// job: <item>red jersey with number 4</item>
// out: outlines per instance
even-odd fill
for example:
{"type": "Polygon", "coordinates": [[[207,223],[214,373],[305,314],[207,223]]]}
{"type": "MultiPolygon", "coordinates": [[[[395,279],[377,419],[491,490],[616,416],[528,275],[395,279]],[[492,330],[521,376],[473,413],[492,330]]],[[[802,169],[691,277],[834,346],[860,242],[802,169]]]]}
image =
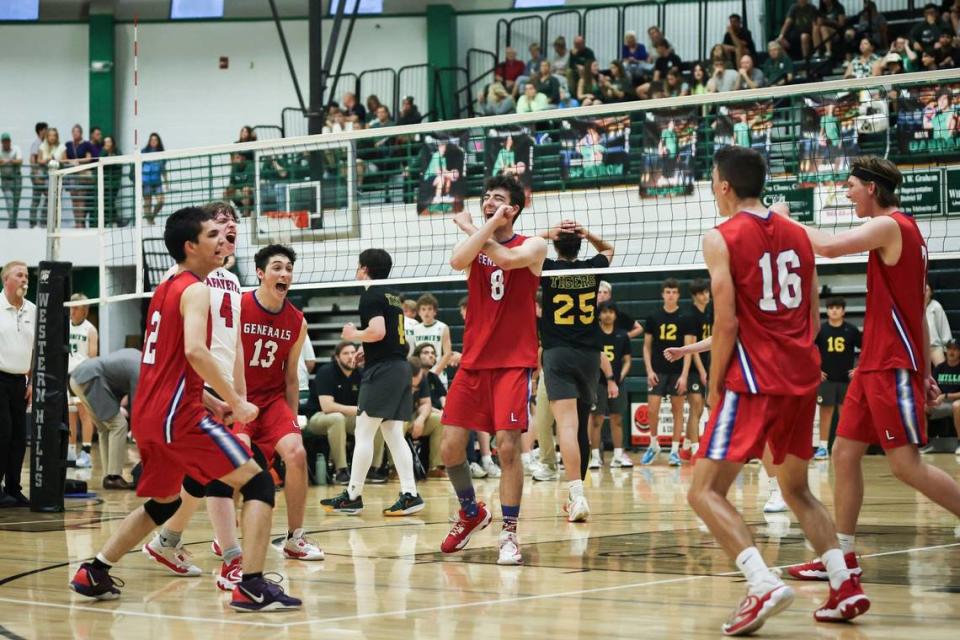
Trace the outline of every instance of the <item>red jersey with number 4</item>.
{"type": "Polygon", "coordinates": [[[914,219],[905,213],[897,211],[890,216],[899,224],[902,248],[899,260],[895,265],[885,265],[878,250],[870,251],[868,261],[866,307],[862,345],[858,370],[869,371],[897,369],[920,370],[925,362],[922,350],[925,313],[924,293],[926,285],[927,247],[914,219]]]}
{"type": "Polygon", "coordinates": [[[729,255],[730,269],[736,292],[736,314],[738,322],[738,338],[725,379],[726,389],[741,393],[796,396],[811,393],[820,383],[820,355],[815,343],[816,334],[811,317],[811,288],[815,273],[815,260],[811,244],[802,227],[770,211],[765,218],[748,212],[740,212],[717,227],[725,241],[729,255]]]}
{"type": "MultiPolygon", "coordinates": [[[[464,333],[464,344],[461,366],[467,369],[536,368],[538,347],[535,296],[539,286],[539,278],[527,268],[504,270],[494,264],[488,256],[481,251],[473,261],[468,278],[468,302],[464,333]]],[[[508,248],[518,247],[527,239],[518,233],[502,245],[508,248]]]]}
{"type": "Polygon", "coordinates": [[[280,312],[274,313],[264,308],[257,299],[254,290],[242,295],[240,317],[247,395],[248,401],[261,407],[278,398],[284,398],[286,393],[285,371],[288,355],[299,338],[303,322],[303,313],[286,299],[280,312]]]}
{"type": "MultiPolygon", "coordinates": [[[[202,404],[203,380],[188,362],[185,355],[183,317],[180,310],[181,298],[185,289],[202,281],[191,272],[184,271],[161,283],[153,294],[148,310],[138,387],[132,410],[140,429],[165,429],[168,442],[172,437],[173,419],[190,418],[194,413],[198,422],[204,410],[202,404]]],[[[209,344],[209,322],[207,340],[209,344]]]]}

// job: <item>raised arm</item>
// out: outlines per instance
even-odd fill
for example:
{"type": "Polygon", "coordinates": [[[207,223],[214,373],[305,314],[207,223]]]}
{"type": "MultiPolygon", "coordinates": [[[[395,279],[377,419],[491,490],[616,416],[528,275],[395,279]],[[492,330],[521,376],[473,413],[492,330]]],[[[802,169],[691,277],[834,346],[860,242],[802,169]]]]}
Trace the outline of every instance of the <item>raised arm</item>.
{"type": "Polygon", "coordinates": [[[871,219],[855,228],[835,235],[830,234],[818,228],[809,226],[804,227],[816,254],[829,258],[860,253],[876,249],[890,249],[894,255],[884,256],[885,260],[889,258],[899,258],[900,242],[899,224],[888,216],[880,216],[871,219]]]}
{"type": "Polygon", "coordinates": [[[714,407],[719,405],[725,377],[735,346],[738,330],[738,323],[735,311],[735,288],[730,270],[728,249],[722,235],[715,229],[708,232],[704,237],[704,258],[709,271],[714,305],[714,321],[711,347],[712,357],[710,371],[708,375],[709,387],[709,406],[714,407]]]}
{"type": "Polygon", "coordinates": [[[506,220],[499,208],[497,213],[488,220],[479,229],[474,226],[468,212],[464,211],[454,216],[453,221],[461,230],[469,234],[467,238],[456,245],[451,256],[449,263],[452,268],[458,271],[468,272],[473,261],[484,247],[485,243],[491,239],[496,229],[505,224],[506,220]]]}
{"type": "Polygon", "coordinates": [[[542,269],[542,265],[547,251],[546,241],[540,237],[529,237],[519,246],[508,248],[493,240],[487,241],[483,248],[484,253],[500,268],[508,271],[523,268],[530,268],[535,275],[539,276],[542,269]]]}

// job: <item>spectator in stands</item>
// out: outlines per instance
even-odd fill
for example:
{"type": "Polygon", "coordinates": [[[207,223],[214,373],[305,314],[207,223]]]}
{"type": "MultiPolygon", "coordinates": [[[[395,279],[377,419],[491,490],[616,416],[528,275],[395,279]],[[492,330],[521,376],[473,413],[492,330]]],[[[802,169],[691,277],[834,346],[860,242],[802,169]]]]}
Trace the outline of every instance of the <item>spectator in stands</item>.
{"type": "MultiPolygon", "coordinates": [[[[118,164],[111,164],[103,166],[104,180],[104,220],[106,226],[125,226],[126,222],[119,215],[117,204],[117,197],[121,186],[123,166],[118,164]]],[[[112,135],[103,138],[103,144],[100,154],[100,158],[105,158],[121,154],[112,135]]]]}
{"type": "Polygon", "coordinates": [[[352,131],[355,123],[347,119],[345,115],[337,106],[329,110],[321,133],[339,133],[345,131],[352,131]]]}
{"type": "Polygon", "coordinates": [[[559,79],[553,74],[551,65],[549,61],[543,60],[540,65],[539,73],[534,83],[538,92],[543,94],[547,97],[548,103],[555,106],[559,103],[560,97],[560,90],[561,84],[559,79]]]}
{"type": "MultiPolygon", "coordinates": [[[[165,161],[143,161],[142,166],[142,187],[144,207],[143,212],[148,224],[152,224],[162,208],[164,203],[163,186],[163,181],[165,177],[165,161]]],[[[148,143],[140,152],[144,154],[164,151],[162,140],[157,132],[152,132],[148,138],[148,143]]]]}
{"type": "Polygon", "coordinates": [[[366,123],[370,124],[377,119],[377,112],[381,104],[381,103],[377,95],[371,94],[366,101],[366,123]]]}
{"type": "Polygon", "coordinates": [[[542,111],[551,108],[547,96],[537,90],[536,85],[532,82],[527,82],[525,86],[524,91],[517,102],[516,113],[529,113],[542,111]]]}
{"type": "Polygon", "coordinates": [[[93,151],[93,157],[99,159],[103,144],[103,134],[101,128],[97,126],[93,126],[90,131],[90,141],[93,151]]]}
{"type": "Polygon", "coordinates": [[[949,25],[951,31],[956,34],[960,34],[960,0],[954,0],[948,7],[946,2],[944,3],[945,11],[943,18],[945,24],[949,25]]]}
{"type": "Polygon", "coordinates": [[[768,45],[768,59],[764,62],[762,70],[769,86],[776,86],[788,84],[792,82],[794,73],[793,62],[786,53],[778,40],[773,40],[768,45]]]}
{"type": "Polygon", "coordinates": [[[517,59],[516,50],[511,47],[507,47],[505,53],[505,60],[495,67],[495,76],[509,92],[512,92],[517,80],[524,72],[526,68],[523,62],[517,59]]]}
{"type": "Polygon", "coordinates": [[[397,121],[397,125],[404,125],[417,124],[421,122],[423,118],[414,102],[413,96],[405,96],[401,102],[400,112],[397,121]]]}
{"type": "Polygon", "coordinates": [[[942,69],[953,68],[957,66],[960,61],[960,52],[955,44],[956,40],[950,33],[944,31],[940,36],[938,44],[933,53],[933,56],[936,62],[936,68],[942,69]]]}
{"type": "Polygon", "coordinates": [[[539,43],[534,42],[529,45],[530,58],[526,64],[523,74],[517,79],[513,89],[513,96],[516,98],[520,92],[524,90],[526,83],[536,78],[539,72],[541,62],[545,60],[541,53],[539,43]]]}
{"type": "Polygon", "coordinates": [[[23,160],[20,148],[12,143],[10,134],[5,132],[0,135],[0,190],[3,194],[6,202],[6,216],[8,220],[8,228],[13,229],[17,227],[17,221],[22,183],[22,176],[21,172],[23,160]]]}
{"type": "Polygon", "coordinates": [[[606,103],[618,102],[624,100],[627,95],[632,92],[632,83],[630,79],[627,75],[622,65],[619,61],[615,60],[610,63],[608,74],[600,76],[602,100],[606,103]]]}
{"type": "MultiPolygon", "coordinates": [[[[413,441],[428,437],[429,459],[427,474],[427,478],[447,478],[443,467],[441,447],[443,427],[441,423],[441,412],[432,406],[431,391],[431,384],[428,375],[430,369],[422,364],[424,359],[430,360],[429,355],[425,358],[421,358],[423,351],[419,353],[415,350],[413,355],[408,358],[411,367],[412,377],[412,403],[411,421],[404,423],[404,434],[409,434],[413,441]]],[[[425,344],[418,346],[427,347],[432,346],[425,344]]]]}
{"type": "MultiPolygon", "coordinates": [[[[49,171],[58,167],[64,162],[66,153],[64,145],[60,142],[59,133],[56,127],[50,127],[45,130],[45,139],[38,148],[38,170],[41,174],[40,185],[33,188],[39,188],[46,194],[49,171]]],[[[38,207],[35,219],[32,215],[31,223],[35,220],[41,226],[45,226],[47,215],[47,206],[38,207]]]]}
{"type": "Polygon", "coordinates": [[[693,95],[701,95],[708,92],[707,87],[708,75],[706,69],[702,63],[698,62],[693,67],[691,72],[692,86],[689,92],[693,95]]]}
{"type": "Polygon", "coordinates": [[[446,386],[437,374],[432,371],[437,362],[436,350],[433,344],[427,343],[420,343],[414,350],[413,355],[419,358],[421,362],[421,366],[426,373],[430,387],[430,396],[432,407],[437,410],[442,410],[445,404],[447,393],[446,386]]]}
{"type": "MultiPolygon", "coordinates": [[[[911,72],[916,70],[919,64],[919,54],[910,46],[910,42],[907,37],[901,36],[895,39],[890,48],[888,53],[896,53],[899,58],[902,69],[900,72],[911,72]]],[[[891,63],[895,62],[891,59],[891,63]]]]}
{"type": "Polygon", "coordinates": [[[932,50],[938,41],[940,36],[944,29],[944,25],[941,21],[939,7],[932,3],[927,3],[924,8],[924,19],[912,28],[909,35],[912,44],[911,48],[919,54],[926,50],[932,50]]]}
{"type": "Polygon", "coordinates": [[[812,33],[813,46],[818,53],[824,53],[828,59],[833,57],[833,48],[838,39],[838,35],[843,33],[846,26],[846,16],[844,6],[837,0],[820,0],[819,14],[815,21],[812,33]]]}
{"type": "Polygon", "coordinates": [[[946,344],[953,339],[948,319],[942,305],[933,298],[934,288],[928,282],[925,291],[925,315],[929,333],[929,346],[931,362],[934,366],[944,362],[944,351],[946,344]]]}
{"type": "Polygon", "coordinates": [[[567,66],[569,58],[569,52],[567,49],[565,38],[559,35],[553,42],[554,54],[550,59],[551,70],[553,74],[559,78],[566,79],[567,66]]]}
{"type": "Polygon", "coordinates": [[[679,67],[673,67],[667,72],[665,81],[662,86],[663,97],[674,97],[690,95],[691,91],[689,85],[683,81],[679,67]]]}
{"type": "MultiPolygon", "coordinates": [[[[874,75],[879,76],[894,75],[904,73],[904,69],[903,58],[895,52],[891,51],[879,59],[874,69],[874,75]]],[[[889,95],[894,96],[897,92],[891,91],[889,95]]]]}
{"type": "Polygon", "coordinates": [[[499,115],[515,112],[515,103],[503,84],[499,82],[495,82],[490,84],[485,94],[481,92],[478,97],[477,113],[480,115],[499,115]]]}
{"type": "Polygon", "coordinates": [[[367,118],[367,112],[363,105],[359,103],[355,94],[351,92],[344,93],[342,111],[346,119],[352,122],[365,122],[367,118]]]}
{"type": "Polygon", "coordinates": [[[757,58],[757,53],[754,41],[751,32],[743,26],[741,15],[734,13],[729,16],[729,20],[723,40],[722,45],[730,58],[738,60],[744,55],[750,55],[755,62],[757,58]]]}
{"type": "Polygon", "coordinates": [[[646,48],[643,44],[638,42],[636,32],[632,31],[627,31],[624,37],[624,41],[621,52],[621,61],[626,72],[632,82],[636,84],[646,80],[646,76],[652,71],[653,67],[651,57],[646,48]]]}
{"type": "MultiPolygon", "coordinates": [[[[238,208],[241,215],[246,217],[251,214],[253,202],[253,189],[255,176],[254,157],[253,152],[246,151],[231,153],[231,164],[228,185],[224,192],[224,199],[233,202],[238,208]]],[[[238,137],[237,144],[255,141],[256,137],[251,127],[245,125],[241,129],[238,137]]],[[[343,117],[338,108],[335,113],[342,123],[343,117]]]]}
{"type": "Polygon", "coordinates": [[[574,108],[580,106],[579,102],[575,97],[571,96],[566,86],[561,86],[560,91],[560,99],[557,104],[557,109],[574,108]]]}
{"type": "Polygon", "coordinates": [[[713,61],[722,58],[725,62],[726,68],[731,69],[737,67],[739,58],[734,58],[730,52],[725,48],[723,44],[718,43],[711,48],[709,60],[713,61]]]}
{"type": "MultiPolygon", "coordinates": [[[[90,174],[87,172],[65,176],[64,185],[70,194],[71,204],[75,227],[83,229],[86,225],[86,219],[93,205],[91,199],[94,183],[90,174]]],[[[71,129],[72,139],[66,143],[65,148],[66,152],[65,156],[67,164],[74,166],[88,164],[94,160],[94,150],[89,141],[83,139],[83,129],[80,124],[75,124],[71,129]]]]}
{"type": "Polygon", "coordinates": [[[809,57],[811,50],[813,27],[819,15],[817,8],[812,5],[809,0],[796,0],[795,4],[791,6],[779,33],[778,38],[784,48],[793,55],[801,54],[803,58],[809,57]]]}
{"type": "Polygon", "coordinates": [[[312,341],[308,334],[304,341],[298,361],[297,376],[298,374],[299,408],[299,414],[309,418],[316,410],[316,403],[311,397],[310,390],[312,375],[316,368],[317,362],[312,341]]]}
{"type": "Polygon", "coordinates": [[[744,54],[739,61],[738,75],[735,90],[754,89],[765,86],[765,79],[762,71],[755,67],[753,58],[748,54],[744,54]]]}
{"type": "Polygon", "coordinates": [[[725,59],[721,58],[713,60],[713,72],[707,84],[707,90],[711,93],[725,92],[734,90],[737,86],[740,76],[738,72],[727,68],[725,59]]]}
{"type": "Polygon", "coordinates": [[[46,185],[46,172],[40,161],[40,147],[46,139],[47,122],[36,122],[35,129],[36,137],[31,144],[29,161],[32,190],[30,208],[30,228],[34,228],[38,222],[45,219],[45,212],[41,217],[40,212],[45,210],[47,190],[46,185]]]}
{"type": "Polygon", "coordinates": [[[879,49],[886,49],[888,42],[888,27],[886,19],[877,8],[876,3],[872,0],[864,0],[863,9],[858,16],[857,22],[852,27],[847,29],[845,36],[848,43],[858,42],[864,36],[870,37],[879,49]]]}
{"type": "MultiPolygon", "coordinates": [[[[950,339],[946,345],[946,361],[934,366],[933,375],[940,389],[941,393],[932,404],[927,405],[926,412],[929,419],[952,418],[953,426],[956,434],[960,437],[960,345],[956,340],[950,339]]],[[[960,443],[958,443],[955,453],[960,457],[960,443]]]]}
{"type": "Polygon", "coordinates": [[[376,111],[376,119],[370,124],[370,128],[379,128],[393,126],[395,124],[391,119],[389,110],[386,106],[381,104],[376,111]]]}
{"type": "MultiPolygon", "coordinates": [[[[665,80],[668,70],[674,67],[681,67],[682,62],[679,56],[674,52],[670,43],[666,39],[661,37],[656,41],[655,48],[657,52],[657,57],[654,63],[653,83],[661,83],[665,80]]],[[[642,99],[648,98],[653,88],[651,83],[646,83],[637,87],[637,96],[642,99]]]]}
{"type": "Polygon", "coordinates": [[[597,59],[592,49],[586,46],[584,36],[578,34],[574,39],[574,44],[569,56],[567,68],[568,87],[579,87],[579,80],[589,69],[592,62],[597,59]]]}
{"type": "Polygon", "coordinates": [[[596,60],[590,60],[586,69],[579,74],[579,79],[577,87],[577,97],[582,106],[587,106],[602,103],[602,97],[601,76],[599,64],[596,60]]]}
{"type": "Polygon", "coordinates": [[[655,50],[657,43],[666,39],[661,29],[655,25],[649,27],[647,31],[648,36],[652,49],[655,50]]]}

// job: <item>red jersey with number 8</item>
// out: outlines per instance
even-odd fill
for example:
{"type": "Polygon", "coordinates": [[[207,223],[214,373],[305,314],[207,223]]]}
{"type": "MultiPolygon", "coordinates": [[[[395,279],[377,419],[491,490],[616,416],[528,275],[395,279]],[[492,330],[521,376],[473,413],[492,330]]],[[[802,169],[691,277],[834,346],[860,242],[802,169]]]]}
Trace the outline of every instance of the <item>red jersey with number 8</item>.
{"type": "Polygon", "coordinates": [[[286,391],[285,372],[287,357],[299,338],[303,322],[303,313],[286,299],[281,310],[275,313],[264,308],[257,299],[255,291],[249,291],[242,295],[240,318],[247,400],[261,408],[275,400],[284,398],[286,391]]]}
{"type": "Polygon", "coordinates": [[[739,393],[799,396],[812,392],[820,383],[820,355],[815,343],[816,334],[811,317],[811,288],[815,273],[815,259],[811,244],[802,227],[770,211],[765,218],[743,210],[717,227],[726,242],[732,279],[736,290],[736,315],[738,322],[738,337],[725,380],[725,388],[739,393]]]}
{"type": "MultiPolygon", "coordinates": [[[[480,252],[473,261],[468,278],[468,300],[461,366],[467,369],[536,368],[538,347],[535,299],[540,279],[527,268],[504,270],[494,264],[488,256],[480,252]]],[[[502,245],[508,248],[518,247],[527,239],[518,233],[502,245]]]]}

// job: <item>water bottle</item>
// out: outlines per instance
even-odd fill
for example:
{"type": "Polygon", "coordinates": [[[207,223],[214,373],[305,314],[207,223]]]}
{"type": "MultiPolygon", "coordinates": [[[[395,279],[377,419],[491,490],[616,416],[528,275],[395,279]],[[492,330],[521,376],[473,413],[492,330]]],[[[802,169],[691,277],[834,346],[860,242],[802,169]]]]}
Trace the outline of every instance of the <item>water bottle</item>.
{"type": "Polygon", "coordinates": [[[327,465],[325,455],[322,453],[318,453],[316,458],[315,467],[315,474],[317,485],[327,485],[327,465]]]}

